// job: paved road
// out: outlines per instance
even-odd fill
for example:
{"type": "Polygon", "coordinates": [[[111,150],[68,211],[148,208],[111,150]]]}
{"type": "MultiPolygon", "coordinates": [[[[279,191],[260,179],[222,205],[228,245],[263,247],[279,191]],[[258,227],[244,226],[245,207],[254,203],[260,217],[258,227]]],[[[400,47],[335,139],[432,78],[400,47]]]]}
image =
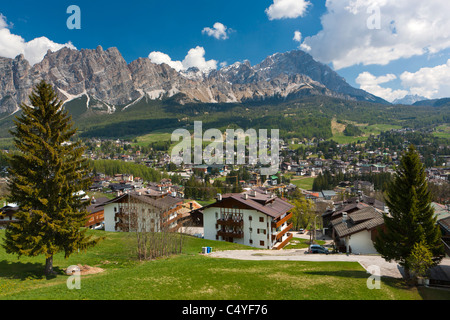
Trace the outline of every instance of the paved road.
{"type": "Polygon", "coordinates": [[[305,250],[293,249],[287,250],[239,250],[219,251],[213,252],[208,256],[216,258],[226,258],[244,260],[269,260],[292,261],[341,261],[356,262],[360,263],[362,267],[368,270],[369,266],[378,266],[380,269],[380,275],[389,277],[402,278],[401,269],[396,262],[389,263],[379,256],[369,255],[356,255],[336,254],[324,255],[326,254],[305,254],[305,250]]]}
{"type": "MultiPolygon", "coordinates": [[[[214,251],[208,256],[216,258],[226,258],[244,260],[269,260],[292,261],[341,261],[358,262],[364,269],[368,270],[370,266],[376,266],[380,268],[380,275],[382,276],[398,278],[402,278],[403,269],[396,262],[386,262],[381,256],[375,255],[361,255],[331,254],[327,255],[323,254],[305,254],[306,249],[286,249],[282,250],[240,250],[218,251],[214,251]]],[[[440,264],[450,278],[450,258],[444,258],[440,264]]],[[[333,241],[327,237],[323,237],[319,233],[317,239],[324,240],[327,246],[333,241]]],[[[300,234],[296,232],[293,237],[309,239],[309,234],[300,234]]]]}

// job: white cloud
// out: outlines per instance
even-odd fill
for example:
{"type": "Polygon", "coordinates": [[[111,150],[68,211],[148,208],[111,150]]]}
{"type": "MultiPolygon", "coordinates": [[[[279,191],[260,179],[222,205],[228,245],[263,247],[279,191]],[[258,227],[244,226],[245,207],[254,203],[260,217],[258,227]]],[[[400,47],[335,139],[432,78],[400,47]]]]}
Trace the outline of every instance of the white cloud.
{"type": "Polygon", "coordinates": [[[379,85],[390,82],[398,78],[393,74],[389,74],[382,76],[377,77],[368,72],[363,72],[357,77],[356,81],[360,86],[360,88],[366,91],[384,99],[390,102],[402,98],[408,94],[408,91],[404,90],[394,90],[390,88],[384,88],[379,85]]]}
{"type": "Polygon", "coordinates": [[[450,97],[450,59],[445,64],[430,68],[422,68],[415,73],[405,72],[400,75],[400,78],[402,82],[402,86],[409,88],[411,94],[416,94],[431,99],[446,97],[450,97]]]}
{"type": "Polygon", "coordinates": [[[322,30],[314,36],[305,38],[301,48],[309,52],[315,58],[324,63],[332,63],[336,70],[358,64],[369,65],[374,64],[385,65],[398,59],[436,53],[450,47],[450,20],[447,15],[450,10],[450,1],[444,0],[423,1],[419,0],[344,0],[338,1],[326,0],[327,12],[321,18],[322,30]],[[374,21],[379,21],[379,28],[372,28],[377,25],[374,21]]]}
{"type": "Polygon", "coordinates": [[[297,42],[301,42],[302,36],[301,32],[300,31],[296,31],[294,32],[294,36],[293,40],[297,42]]]}
{"type": "Polygon", "coordinates": [[[174,69],[180,72],[183,68],[184,70],[183,65],[181,61],[172,61],[172,60],[169,55],[166,54],[158,51],[154,51],[156,52],[151,52],[148,57],[152,62],[156,64],[160,64],[164,63],[168,65],[174,69]]]}
{"type": "Polygon", "coordinates": [[[39,37],[27,42],[19,35],[12,34],[8,27],[8,25],[4,16],[0,14],[0,56],[9,58],[13,58],[22,53],[32,66],[33,65],[41,61],[44,57],[48,50],[57,51],[64,47],[67,47],[72,49],[76,49],[71,42],[64,44],[59,44],[52,41],[45,37],[39,37]]]}
{"type": "Polygon", "coordinates": [[[212,70],[217,69],[217,60],[206,60],[204,56],[206,52],[203,47],[198,46],[189,50],[183,61],[173,61],[167,54],[160,52],[152,52],[149,54],[149,58],[152,62],[158,64],[165,63],[173,68],[178,71],[187,70],[188,68],[195,67],[201,71],[206,73],[212,70]]]}
{"type": "Polygon", "coordinates": [[[231,30],[226,27],[226,26],[219,22],[216,22],[213,26],[213,28],[205,27],[202,31],[203,34],[208,34],[206,35],[211,36],[219,40],[224,40],[228,39],[228,32],[231,30]]]}
{"type": "Polygon", "coordinates": [[[311,3],[305,0],[274,0],[273,4],[268,8],[265,11],[270,21],[271,20],[291,18],[296,18],[304,16],[308,7],[311,3]]]}

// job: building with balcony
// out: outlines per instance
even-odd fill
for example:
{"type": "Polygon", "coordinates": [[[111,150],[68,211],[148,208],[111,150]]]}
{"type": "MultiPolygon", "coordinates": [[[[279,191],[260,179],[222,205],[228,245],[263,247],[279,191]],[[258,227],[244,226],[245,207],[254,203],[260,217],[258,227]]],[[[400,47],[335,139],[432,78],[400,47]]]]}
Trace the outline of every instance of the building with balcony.
{"type": "Polygon", "coordinates": [[[219,195],[216,202],[200,209],[203,215],[204,238],[214,240],[225,241],[242,244],[258,248],[271,249],[281,249],[288,243],[292,236],[289,230],[293,227],[289,220],[292,216],[290,210],[294,207],[287,202],[277,197],[273,194],[257,189],[241,193],[219,195]]]}
{"type": "Polygon", "coordinates": [[[105,231],[112,231],[131,232],[136,231],[159,232],[163,231],[176,232],[181,226],[182,215],[180,212],[183,203],[183,199],[166,195],[158,198],[154,198],[144,194],[133,192],[117,197],[103,204],[105,231]]]}

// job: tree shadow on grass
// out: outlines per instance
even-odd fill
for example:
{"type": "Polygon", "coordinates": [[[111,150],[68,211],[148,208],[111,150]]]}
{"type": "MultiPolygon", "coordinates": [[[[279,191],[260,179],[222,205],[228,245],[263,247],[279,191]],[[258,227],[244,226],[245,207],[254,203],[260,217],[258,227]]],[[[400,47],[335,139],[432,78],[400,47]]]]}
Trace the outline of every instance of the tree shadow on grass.
{"type": "Polygon", "coordinates": [[[22,281],[29,280],[35,280],[44,279],[44,278],[48,280],[56,278],[56,276],[64,272],[58,267],[54,267],[55,275],[45,275],[44,270],[45,265],[40,263],[22,262],[13,262],[6,260],[2,260],[0,263],[0,278],[7,279],[18,279],[22,281]]]}
{"type": "MultiPolygon", "coordinates": [[[[366,280],[373,275],[367,271],[349,270],[338,270],[336,271],[306,271],[305,274],[321,276],[341,277],[349,279],[364,279],[366,280]]],[[[407,284],[405,280],[401,278],[397,278],[389,276],[381,276],[381,280],[383,284],[396,289],[411,289],[411,286],[407,284]]]]}

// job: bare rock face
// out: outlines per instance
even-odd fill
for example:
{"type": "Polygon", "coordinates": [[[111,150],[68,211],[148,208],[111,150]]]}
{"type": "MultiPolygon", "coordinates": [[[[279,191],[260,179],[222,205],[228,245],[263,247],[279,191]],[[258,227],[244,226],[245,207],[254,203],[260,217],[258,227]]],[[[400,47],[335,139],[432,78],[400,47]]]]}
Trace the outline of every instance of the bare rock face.
{"type": "Polygon", "coordinates": [[[179,103],[221,103],[240,102],[270,99],[282,99],[312,95],[324,95],[346,99],[379,102],[385,101],[362,90],[356,89],[347,84],[343,78],[326,66],[313,60],[311,56],[298,50],[270,56],[258,65],[253,66],[247,61],[239,62],[219,70],[214,70],[206,74],[193,67],[179,72],[165,64],[154,64],[147,58],[139,58],[128,65],[116,47],[105,50],[100,46],[95,49],[76,50],[64,48],[56,52],[49,51],[41,62],[31,66],[21,54],[14,59],[0,58],[0,115],[8,115],[19,111],[21,103],[28,103],[28,97],[37,83],[43,79],[52,84],[64,102],[83,96],[87,97],[87,109],[92,107],[111,114],[119,106],[127,108],[140,99],[162,100],[176,96],[179,103]]]}

